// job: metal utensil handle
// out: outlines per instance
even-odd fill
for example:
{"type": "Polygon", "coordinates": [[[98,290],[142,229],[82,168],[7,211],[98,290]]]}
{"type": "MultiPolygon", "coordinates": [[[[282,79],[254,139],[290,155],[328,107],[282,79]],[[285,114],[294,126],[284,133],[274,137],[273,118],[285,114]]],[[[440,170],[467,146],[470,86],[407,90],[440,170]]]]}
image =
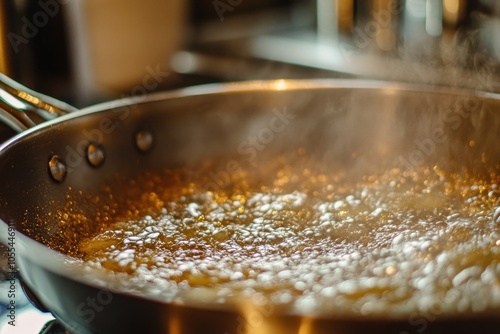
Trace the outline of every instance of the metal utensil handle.
{"type": "Polygon", "coordinates": [[[0,74],[0,121],[3,122],[16,132],[21,132],[41,122],[49,120],[76,110],[77,108],[51,97],[34,91],[24,86],[1,73],[0,74]]]}

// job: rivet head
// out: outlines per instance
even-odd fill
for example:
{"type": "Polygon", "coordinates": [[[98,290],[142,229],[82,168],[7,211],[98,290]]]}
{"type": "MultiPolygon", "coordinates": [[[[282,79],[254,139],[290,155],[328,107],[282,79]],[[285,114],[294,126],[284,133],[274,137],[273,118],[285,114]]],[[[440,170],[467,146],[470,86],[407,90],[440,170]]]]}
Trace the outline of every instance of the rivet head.
{"type": "Polygon", "coordinates": [[[65,180],[67,173],[67,168],[62,158],[56,155],[54,155],[50,158],[49,163],[49,171],[52,178],[57,182],[61,183],[65,180]]]}
{"type": "Polygon", "coordinates": [[[139,150],[143,152],[146,152],[150,150],[152,146],[154,141],[153,136],[150,132],[146,131],[140,131],[136,133],[135,138],[136,145],[139,150]]]}
{"type": "Polygon", "coordinates": [[[88,146],[86,151],[87,155],[87,162],[94,167],[98,167],[103,164],[105,158],[105,154],[103,148],[99,145],[92,143],[91,142],[88,146]]]}

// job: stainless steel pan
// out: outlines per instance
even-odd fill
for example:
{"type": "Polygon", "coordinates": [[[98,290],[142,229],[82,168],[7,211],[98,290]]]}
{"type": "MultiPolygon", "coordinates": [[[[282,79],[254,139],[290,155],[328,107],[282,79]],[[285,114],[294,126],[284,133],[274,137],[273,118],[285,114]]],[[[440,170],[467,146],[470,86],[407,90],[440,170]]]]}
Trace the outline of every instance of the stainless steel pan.
{"type": "MultiPolygon", "coordinates": [[[[204,158],[239,156],[238,144],[265,124],[271,112],[286,109],[294,118],[256,157],[254,163],[300,147],[306,147],[326,164],[341,165],[361,173],[399,166],[410,169],[422,165],[436,165],[451,171],[471,171],[478,174],[500,171],[500,96],[488,93],[451,89],[422,87],[383,82],[333,80],[275,81],[202,86],[107,103],[72,112],[31,128],[3,144],[0,150],[0,234],[3,242],[8,244],[9,226],[15,227],[16,264],[24,282],[42,304],[71,330],[83,333],[354,333],[368,332],[377,333],[465,333],[474,332],[497,333],[500,323],[500,310],[490,309],[477,313],[466,312],[449,316],[438,316],[425,322],[425,327],[415,325],[410,315],[390,318],[366,317],[354,314],[346,316],[272,312],[263,316],[259,327],[248,326],[251,312],[242,307],[162,300],[157,296],[121,291],[105,276],[92,277],[79,266],[67,263],[69,258],[56,250],[70,247],[78,226],[62,226],[59,215],[72,200],[72,208],[90,217],[99,217],[100,206],[87,199],[99,196],[106,184],[118,185],[146,171],[156,171],[175,166],[194,166],[204,158]],[[101,302],[100,307],[92,309],[85,308],[90,298],[101,302]],[[432,140],[438,130],[446,140],[432,140]]],[[[47,119],[68,109],[68,105],[56,103],[56,109],[38,102],[5,86],[0,89],[3,109],[22,109],[26,111],[3,117],[16,131],[32,124],[25,116],[30,113],[47,119]]]]}

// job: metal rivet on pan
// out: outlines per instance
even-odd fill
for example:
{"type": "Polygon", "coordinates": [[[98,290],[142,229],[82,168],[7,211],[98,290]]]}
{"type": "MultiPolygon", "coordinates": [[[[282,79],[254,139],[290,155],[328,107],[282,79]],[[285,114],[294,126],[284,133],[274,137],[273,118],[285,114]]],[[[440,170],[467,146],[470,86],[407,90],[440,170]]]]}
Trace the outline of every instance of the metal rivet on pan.
{"type": "Polygon", "coordinates": [[[56,182],[62,183],[64,180],[67,174],[67,168],[63,160],[59,156],[55,155],[53,155],[49,161],[49,170],[52,177],[56,182]]]}
{"type": "Polygon", "coordinates": [[[99,167],[104,162],[105,154],[103,148],[98,145],[91,143],[90,143],[87,148],[87,159],[90,164],[94,167],[99,167]]]}
{"type": "Polygon", "coordinates": [[[153,136],[150,132],[146,131],[141,131],[136,133],[135,138],[136,145],[139,150],[143,152],[146,152],[150,150],[152,146],[154,139],[153,141],[153,136]]]}

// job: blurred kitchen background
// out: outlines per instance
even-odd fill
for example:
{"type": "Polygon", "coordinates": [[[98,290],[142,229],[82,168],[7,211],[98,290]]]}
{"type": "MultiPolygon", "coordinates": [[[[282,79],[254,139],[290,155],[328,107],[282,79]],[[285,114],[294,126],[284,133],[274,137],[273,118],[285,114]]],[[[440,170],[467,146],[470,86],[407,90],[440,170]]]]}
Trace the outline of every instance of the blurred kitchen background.
{"type": "Polygon", "coordinates": [[[471,1],[467,0],[176,0],[2,0],[0,10],[0,71],[34,89],[82,107],[97,102],[124,96],[137,96],[154,91],[204,83],[256,79],[285,78],[352,77],[457,86],[500,92],[500,2],[492,0],[471,1]]]}

